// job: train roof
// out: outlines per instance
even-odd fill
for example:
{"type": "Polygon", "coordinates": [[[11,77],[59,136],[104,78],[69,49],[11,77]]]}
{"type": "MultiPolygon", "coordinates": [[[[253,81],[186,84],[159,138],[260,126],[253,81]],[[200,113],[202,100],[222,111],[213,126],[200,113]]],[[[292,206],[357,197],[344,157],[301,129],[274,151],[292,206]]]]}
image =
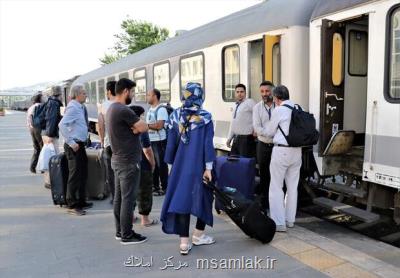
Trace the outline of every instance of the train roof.
{"type": "Polygon", "coordinates": [[[310,19],[312,13],[318,0],[269,0],[214,21],[189,31],[183,33],[176,37],[170,38],[163,42],[152,46],[130,55],[110,64],[101,67],[85,74],[76,80],[76,82],[82,83],[139,67],[155,62],[159,62],[169,58],[178,56],[211,46],[218,43],[231,40],[253,34],[265,32],[291,26],[308,26],[310,19]]]}
{"type": "Polygon", "coordinates": [[[312,14],[311,19],[312,20],[330,14],[347,9],[369,2],[375,1],[377,0],[324,0],[326,1],[321,0],[316,6],[312,14]]]}

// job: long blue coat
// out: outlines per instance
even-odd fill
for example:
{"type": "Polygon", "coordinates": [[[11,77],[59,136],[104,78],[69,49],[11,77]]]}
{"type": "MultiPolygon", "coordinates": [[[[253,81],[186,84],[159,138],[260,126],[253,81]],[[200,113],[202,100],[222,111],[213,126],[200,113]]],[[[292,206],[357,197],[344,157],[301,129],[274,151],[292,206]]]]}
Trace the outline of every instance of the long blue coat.
{"type": "Polygon", "coordinates": [[[184,144],[180,138],[177,128],[169,129],[167,145],[165,156],[165,162],[172,165],[172,167],[168,181],[168,186],[161,214],[162,228],[165,233],[170,234],[179,234],[179,228],[176,219],[176,214],[190,214],[195,216],[211,227],[213,224],[212,207],[213,197],[211,190],[203,185],[202,179],[206,162],[212,162],[216,159],[213,144],[214,129],[212,120],[209,123],[201,127],[196,128],[190,131],[190,140],[188,144],[184,144]]]}

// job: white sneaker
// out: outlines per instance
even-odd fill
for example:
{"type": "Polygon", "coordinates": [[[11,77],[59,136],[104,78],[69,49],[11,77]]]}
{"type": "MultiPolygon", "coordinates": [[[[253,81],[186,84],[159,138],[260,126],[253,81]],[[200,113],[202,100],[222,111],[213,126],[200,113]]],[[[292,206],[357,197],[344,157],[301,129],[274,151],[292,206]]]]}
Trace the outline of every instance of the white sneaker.
{"type": "Polygon", "coordinates": [[[207,245],[215,243],[215,241],[213,237],[202,234],[202,236],[198,237],[193,235],[192,238],[193,245],[199,246],[200,245],[207,245]]]}
{"type": "Polygon", "coordinates": [[[276,225],[276,232],[286,232],[287,230],[285,225],[276,225]]]}
{"type": "Polygon", "coordinates": [[[180,247],[180,254],[183,255],[188,255],[190,251],[192,248],[192,244],[190,243],[186,244],[181,244],[180,247]]]}
{"type": "Polygon", "coordinates": [[[288,222],[287,220],[286,225],[288,228],[293,228],[294,226],[294,222],[288,222]]]}

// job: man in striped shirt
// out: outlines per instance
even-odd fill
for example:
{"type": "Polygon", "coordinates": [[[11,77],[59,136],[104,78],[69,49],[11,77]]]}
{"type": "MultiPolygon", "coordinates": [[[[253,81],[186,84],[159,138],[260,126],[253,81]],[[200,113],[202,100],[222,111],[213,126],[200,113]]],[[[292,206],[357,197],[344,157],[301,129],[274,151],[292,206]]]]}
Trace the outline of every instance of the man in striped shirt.
{"type": "Polygon", "coordinates": [[[256,189],[256,194],[261,195],[262,197],[262,204],[264,208],[269,208],[268,196],[270,177],[270,170],[269,170],[273,145],[272,137],[264,136],[262,135],[263,129],[267,127],[271,120],[272,113],[275,108],[275,105],[273,101],[272,91],[275,85],[269,81],[263,81],[260,85],[260,93],[263,99],[255,105],[253,111],[253,127],[258,139],[257,146],[257,162],[259,167],[260,183],[256,189]]]}

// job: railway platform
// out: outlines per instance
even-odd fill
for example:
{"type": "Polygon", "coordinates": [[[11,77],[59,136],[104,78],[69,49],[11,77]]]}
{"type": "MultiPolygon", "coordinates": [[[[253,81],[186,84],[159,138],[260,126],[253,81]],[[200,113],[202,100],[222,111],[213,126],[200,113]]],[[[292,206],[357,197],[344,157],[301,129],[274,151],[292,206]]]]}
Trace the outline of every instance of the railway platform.
{"type": "MultiPolygon", "coordinates": [[[[30,174],[28,166],[32,150],[31,141],[25,125],[25,112],[7,112],[5,117],[0,117],[0,277],[8,278],[27,277],[60,277],[242,277],[399,277],[400,269],[400,249],[343,228],[306,214],[300,213],[295,227],[286,233],[277,233],[271,244],[263,245],[256,241],[248,238],[225,216],[215,214],[214,228],[207,230],[217,240],[216,244],[209,246],[194,247],[189,256],[180,256],[178,250],[178,237],[162,233],[160,224],[146,228],[134,223],[134,228],[148,237],[148,242],[139,245],[123,246],[114,239],[114,228],[112,208],[108,200],[94,201],[94,208],[87,210],[87,215],[79,217],[67,214],[64,208],[53,206],[49,190],[43,187],[43,177],[39,174],[30,174]]],[[[159,218],[163,197],[154,197],[152,216],[159,218]]]]}

